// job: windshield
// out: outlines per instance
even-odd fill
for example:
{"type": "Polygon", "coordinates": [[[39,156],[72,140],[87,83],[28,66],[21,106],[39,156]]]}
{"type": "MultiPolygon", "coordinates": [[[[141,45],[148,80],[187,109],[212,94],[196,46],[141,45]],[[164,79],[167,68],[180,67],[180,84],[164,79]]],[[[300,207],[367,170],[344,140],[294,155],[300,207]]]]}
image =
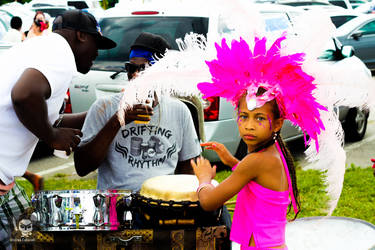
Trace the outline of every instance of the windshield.
{"type": "Polygon", "coordinates": [[[129,60],[129,55],[130,47],[141,32],[148,32],[160,35],[166,39],[171,45],[173,49],[177,50],[178,47],[175,41],[178,38],[183,38],[185,34],[191,32],[206,35],[208,31],[208,18],[202,17],[134,17],[124,17],[106,18],[101,20],[100,23],[103,35],[108,37],[116,42],[118,44],[115,48],[108,50],[99,50],[99,54],[92,68],[92,69],[99,70],[116,71],[121,69],[124,67],[124,63],[129,60]]]}
{"type": "Polygon", "coordinates": [[[41,9],[36,8],[33,10],[37,11],[41,11],[45,13],[47,13],[52,17],[54,18],[58,16],[59,15],[63,14],[67,9],[63,8],[56,8],[50,7],[52,8],[39,8],[41,9]]]}

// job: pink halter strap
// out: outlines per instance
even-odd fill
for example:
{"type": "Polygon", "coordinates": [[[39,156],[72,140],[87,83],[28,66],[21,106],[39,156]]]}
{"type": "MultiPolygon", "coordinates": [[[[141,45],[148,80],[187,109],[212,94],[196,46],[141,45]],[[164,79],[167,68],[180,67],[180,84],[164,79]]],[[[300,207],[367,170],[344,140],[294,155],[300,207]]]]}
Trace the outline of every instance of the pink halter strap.
{"type": "Polygon", "coordinates": [[[295,214],[299,213],[298,212],[298,210],[295,198],[293,193],[293,189],[291,180],[287,164],[283,154],[279,145],[277,141],[275,141],[275,144],[278,150],[282,160],[286,174],[288,182],[288,187],[291,198],[292,204],[295,214]]]}

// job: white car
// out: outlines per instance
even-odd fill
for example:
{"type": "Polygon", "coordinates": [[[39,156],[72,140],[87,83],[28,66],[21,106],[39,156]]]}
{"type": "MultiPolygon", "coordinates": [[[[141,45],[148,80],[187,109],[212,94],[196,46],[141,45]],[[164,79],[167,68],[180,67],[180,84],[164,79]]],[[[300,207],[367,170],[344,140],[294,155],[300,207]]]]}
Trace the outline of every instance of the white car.
{"type": "MultiPolygon", "coordinates": [[[[116,93],[122,90],[128,81],[126,72],[124,70],[124,63],[128,61],[130,46],[138,35],[144,31],[158,34],[166,38],[174,49],[178,49],[175,38],[183,38],[185,34],[191,31],[206,35],[208,39],[222,33],[230,32],[229,28],[221,24],[219,19],[211,18],[205,14],[186,15],[186,10],[172,13],[165,9],[136,9],[128,10],[120,8],[113,8],[106,11],[105,17],[101,19],[100,24],[103,34],[113,40],[118,44],[116,48],[106,51],[101,51],[90,72],[74,79],[70,86],[70,100],[73,112],[80,112],[88,110],[93,102],[98,98],[105,95],[116,93]]],[[[204,122],[202,130],[198,113],[191,104],[187,104],[191,111],[199,137],[208,141],[217,141],[223,143],[229,150],[233,154],[240,158],[246,154],[246,145],[243,144],[238,132],[234,110],[231,104],[220,98],[210,98],[204,101],[204,122]]],[[[293,15],[297,14],[293,7],[277,5],[261,4],[261,13],[265,16],[267,28],[272,31],[283,30],[287,29],[293,15]]],[[[287,121],[281,132],[285,140],[291,140],[302,137],[302,133],[287,121]]],[[[366,130],[367,118],[365,114],[360,125],[352,125],[351,130],[358,131],[357,135],[363,136],[366,130]]],[[[343,57],[338,58],[333,55],[322,60],[331,67],[336,67],[338,60],[353,63],[343,57]]],[[[220,161],[215,152],[204,151],[203,155],[211,161],[220,161]]],[[[334,45],[335,55],[341,52],[341,47],[334,45]]],[[[345,117],[341,120],[345,121],[346,115],[340,111],[340,116],[345,117]]],[[[363,74],[367,69],[362,63],[359,67],[364,67],[363,74]]]]}

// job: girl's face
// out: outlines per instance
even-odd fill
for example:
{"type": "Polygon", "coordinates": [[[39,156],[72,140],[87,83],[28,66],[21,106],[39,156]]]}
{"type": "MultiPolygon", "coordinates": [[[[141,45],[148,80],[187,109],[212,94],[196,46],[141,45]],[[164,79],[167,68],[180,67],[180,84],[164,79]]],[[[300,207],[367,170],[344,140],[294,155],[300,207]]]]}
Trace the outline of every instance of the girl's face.
{"type": "Polygon", "coordinates": [[[273,112],[273,105],[269,102],[259,108],[252,110],[248,110],[246,101],[244,96],[239,100],[239,106],[237,122],[238,124],[239,132],[242,138],[247,145],[249,151],[251,151],[270,140],[273,136],[275,132],[279,131],[282,127],[283,121],[281,118],[275,119],[273,112]]]}

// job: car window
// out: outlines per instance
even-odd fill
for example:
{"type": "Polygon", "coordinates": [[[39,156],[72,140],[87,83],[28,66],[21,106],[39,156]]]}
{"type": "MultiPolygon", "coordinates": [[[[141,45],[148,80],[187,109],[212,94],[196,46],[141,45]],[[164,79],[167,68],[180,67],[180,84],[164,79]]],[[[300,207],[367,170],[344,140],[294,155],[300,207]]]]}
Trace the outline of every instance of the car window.
{"type": "Polygon", "coordinates": [[[202,17],[117,17],[115,18],[105,18],[100,21],[100,25],[102,30],[103,35],[109,37],[117,43],[117,47],[110,50],[100,50],[97,58],[94,63],[92,69],[101,70],[117,70],[124,67],[124,63],[129,60],[129,55],[130,47],[141,32],[148,32],[160,35],[166,39],[171,44],[172,48],[177,50],[178,47],[175,41],[178,38],[183,38],[186,33],[194,32],[195,33],[206,35],[208,31],[208,18],[202,17]]]}
{"type": "Polygon", "coordinates": [[[375,34],[375,21],[372,21],[359,28],[359,31],[361,31],[363,35],[371,35],[375,34]]]}
{"type": "Polygon", "coordinates": [[[68,1],[67,4],[68,6],[72,6],[76,8],[77,9],[84,9],[89,8],[89,7],[85,1],[68,1]]]}
{"type": "Polygon", "coordinates": [[[55,17],[62,14],[67,10],[63,8],[39,8],[41,9],[36,8],[33,10],[37,11],[39,10],[49,14],[51,17],[55,17]]]}
{"type": "Polygon", "coordinates": [[[336,6],[342,7],[346,9],[348,8],[345,2],[344,1],[336,0],[331,0],[328,2],[336,6]]]}
{"type": "Polygon", "coordinates": [[[266,31],[269,32],[284,31],[288,30],[291,26],[291,25],[290,21],[286,13],[269,13],[263,12],[262,15],[264,16],[265,20],[266,31]]]}
{"type": "Polygon", "coordinates": [[[331,16],[331,19],[336,28],[340,27],[340,26],[356,17],[355,15],[349,15],[345,16],[331,16]]]}
{"type": "Polygon", "coordinates": [[[302,2],[291,2],[283,3],[281,2],[280,4],[291,6],[305,6],[320,5],[330,5],[330,4],[322,2],[304,2],[300,1],[302,2]]]}

